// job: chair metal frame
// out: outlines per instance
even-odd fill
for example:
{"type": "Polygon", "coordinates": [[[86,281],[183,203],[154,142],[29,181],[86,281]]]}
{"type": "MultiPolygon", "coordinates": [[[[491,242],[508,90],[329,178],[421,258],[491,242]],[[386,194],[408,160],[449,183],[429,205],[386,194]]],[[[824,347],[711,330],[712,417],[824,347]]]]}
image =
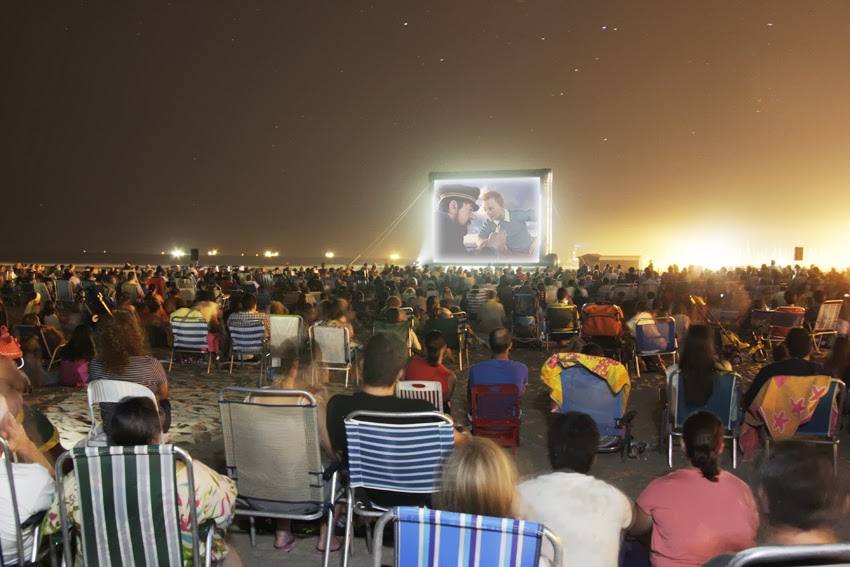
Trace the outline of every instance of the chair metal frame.
{"type": "Polygon", "coordinates": [[[759,567],[776,563],[785,564],[790,561],[799,561],[823,567],[830,565],[837,566],[845,566],[850,563],[850,543],[836,543],[834,544],[777,546],[764,546],[751,548],[738,553],[728,562],[727,567],[759,567]]]}
{"type": "Polygon", "coordinates": [[[656,317],[651,319],[637,320],[635,327],[635,354],[634,358],[637,377],[641,377],[639,358],[654,357],[659,357],[667,355],[671,355],[673,364],[678,361],[678,340],[676,332],[675,320],[672,316],[666,317],[656,317]],[[640,327],[648,325],[657,325],[661,322],[672,325],[672,342],[673,350],[661,351],[644,351],[640,350],[640,340],[638,336],[640,327]]]}
{"type": "MultiPolygon", "coordinates": [[[[676,426],[678,411],[678,388],[682,387],[679,382],[680,372],[669,372],[666,377],[666,383],[667,405],[662,413],[662,423],[666,429],[668,468],[673,468],[673,437],[682,437],[682,430],[676,426]]],[[[736,420],[740,413],[740,402],[737,391],[740,375],[733,372],[724,372],[722,376],[731,378],[732,382],[730,390],[729,411],[729,421],[722,424],[724,429],[724,439],[731,440],[733,470],[737,468],[737,428],[738,424],[736,420]]],[[[709,411],[706,407],[699,410],[709,411]]]]}
{"type": "MultiPolygon", "coordinates": [[[[349,481],[346,498],[346,517],[343,550],[342,567],[348,567],[353,537],[353,523],[354,515],[364,518],[368,521],[380,518],[386,511],[375,507],[370,503],[359,502],[355,497],[354,488],[349,481]]],[[[393,412],[378,412],[359,410],[347,415],[344,421],[348,423],[361,417],[394,420],[402,420],[422,418],[429,420],[424,422],[405,424],[416,426],[445,423],[453,425],[453,420],[448,416],[438,411],[397,413],[393,412]]],[[[367,524],[367,530],[366,543],[368,548],[372,548],[372,536],[368,531],[371,524],[367,524]]],[[[434,482],[439,488],[439,477],[434,482]]],[[[397,490],[381,489],[386,491],[397,492],[397,490]]],[[[438,492],[438,488],[430,494],[438,492]]]]}
{"type": "MultiPolygon", "coordinates": [[[[315,384],[317,380],[316,373],[318,369],[328,370],[330,372],[337,371],[341,371],[345,373],[345,387],[348,388],[350,375],[356,363],[356,350],[351,349],[350,335],[347,327],[329,327],[320,323],[316,323],[308,329],[310,346],[314,349],[317,345],[315,337],[315,328],[318,326],[340,330],[334,332],[342,332],[343,338],[343,347],[345,354],[345,362],[325,362],[316,358],[314,354],[311,375],[311,381],[315,384]]],[[[357,379],[357,372],[354,377],[357,379]]]]}
{"type": "Polygon", "coordinates": [[[169,322],[169,326],[171,333],[172,346],[169,361],[168,370],[169,374],[173,368],[174,356],[176,352],[199,355],[206,355],[208,359],[207,366],[207,374],[211,373],[213,362],[213,353],[209,351],[205,336],[204,341],[205,347],[196,349],[185,347],[175,347],[176,343],[174,321],[179,320],[178,322],[196,322],[200,323],[202,320],[208,331],[208,324],[205,319],[184,316],[182,317],[174,317],[169,322]]]}
{"type": "MultiPolygon", "coordinates": [[[[335,507],[341,495],[339,472],[334,470],[330,479],[329,501],[323,502],[316,512],[311,514],[294,514],[262,511],[249,508],[239,507],[239,499],[234,514],[250,517],[249,538],[253,548],[256,537],[255,518],[275,518],[308,521],[320,519],[327,513],[327,530],[323,560],[323,567],[328,567],[330,559],[330,546],[333,533],[335,507]]],[[[300,408],[319,408],[315,396],[306,390],[282,390],[267,388],[253,388],[233,386],[228,386],[221,390],[218,396],[220,411],[224,412],[223,405],[232,402],[227,399],[228,394],[243,394],[246,398],[252,396],[272,396],[291,397],[295,400],[306,397],[310,404],[306,406],[299,405],[300,408]]],[[[320,446],[321,442],[318,428],[315,432],[316,438],[316,446],[320,446]]],[[[228,476],[232,478],[231,473],[231,467],[228,463],[228,476]]],[[[294,404],[288,406],[283,404],[272,404],[291,408],[294,404]]],[[[254,401],[245,401],[241,403],[250,404],[254,401]]],[[[286,450],[283,445],[280,450],[286,450]]],[[[232,479],[238,482],[236,478],[232,479]]]]}
{"type": "MultiPolygon", "coordinates": [[[[813,415],[822,403],[830,403],[830,421],[831,419],[833,406],[837,406],[838,420],[834,427],[830,427],[830,433],[824,436],[805,434],[799,434],[799,428],[791,440],[819,445],[832,445],[834,475],[838,476],[839,469],[838,462],[838,449],[840,442],[840,433],[842,429],[842,409],[845,405],[846,397],[846,386],[842,380],[835,378],[830,379],[830,391],[835,386],[832,397],[824,395],[819,401],[813,415]]],[[[763,427],[766,457],[769,457],[772,440],[767,428],[763,427]]],[[[805,423],[799,427],[805,427],[805,423]]]]}
{"type": "Polygon", "coordinates": [[[241,356],[248,355],[258,355],[260,358],[258,365],[259,369],[259,380],[262,381],[265,369],[270,357],[269,342],[265,335],[265,324],[257,318],[254,323],[236,325],[228,324],[228,333],[230,336],[230,347],[229,374],[232,374],[236,354],[240,354],[240,367],[245,363],[241,356]],[[233,328],[254,329],[252,328],[262,329],[263,335],[262,340],[257,342],[257,346],[245,347],[236,347],[234,343],[232,330],[233,328]]]}
{"type": "Polygon", "coordinates": [[[39,348],[43,350],[45,355],[49,357],[47,371],[49,372],[58,361],[57,355],[68,342],[64,342],[51,351],[42,327],[41,325],[16,325],[15,330],[18,335],[18,339],[22,347],[27,338],[34,337],[39,341],[39,348]],[[21,332],[22,330],[28,331],[25,337],[21,332]]]}
{"type": "MultiPolygon", "coordinates": [[[[72,458],[72,453],[66,450],[57,460],[55,466],[55,476],[57,480],[57,496],[59,504],[63,547],[63,560],[64,566],[74,565],[72,546],[70,518],[65,499],[63,467],[66,461],[72,458]]],[[[185,464],[188,480],[189,502],[196,502],[194,475],[194,462],[189,453],[177,446],[173,446],[174,456],[185,464]]],[[[197,508],[189,505],[190,513],[190,521],[192,537],[193,555],[192,561],[193,567],[200,567],[200,541],[197,514],[197,508]]],[[[205,567],[210,567],[212,563],[212,544],[214,532],[214,527],[210,527],[205,537],[205,567]]],[[[178,542],[181,542],[181,557],[183,556],[182,541],[182,534],[178,532],[178,542]]],[[[176,482],[176,468],[175,471],[175,497],[177,497],[176,482]]],[[[77,553],[83,553],[82,549],[77,553]]]]}
{"type": "Polygon", "coordinates": [[[411,380],[403,380],[397,382],[395,395],[399,398],[408,399],[419,399],[427,401],[433,404],[437,411],[442,411],[444,406],[442,384],[437,381],[411,380]]]}
{"type": "Polygon", "coordinates": [[[836,327],[844,301],[840,300],[828,300],[823,302],[819,308],[817,318],[814,324],[808,325],[814,349],[819,353],[821,352],[821,338],[825,336],[837,336],[838,332],[836,327]]]}
{"type": "MultiPolygon", "coordinates": [[[[378,520],[375,527],[375,540],[373,546],[375,550],[373,557],[373,567],[382,567],[383,535],[387,524],[391,522],[396,523],[398,520],[398,506],[382,514],[378,520]]],[[[538,523],[542,529],[542,536],[549,541],[554,550],[552,563],[553,567],[561,567],[563,563],[563,546],[559,537],[543,525],[538,523]]],[[[477,515],[471,515],[471,526],[475,525],[475,518],[481,517],[477,515]]],[[[424,567],[441,567],[428,562],[424,567]]]]}

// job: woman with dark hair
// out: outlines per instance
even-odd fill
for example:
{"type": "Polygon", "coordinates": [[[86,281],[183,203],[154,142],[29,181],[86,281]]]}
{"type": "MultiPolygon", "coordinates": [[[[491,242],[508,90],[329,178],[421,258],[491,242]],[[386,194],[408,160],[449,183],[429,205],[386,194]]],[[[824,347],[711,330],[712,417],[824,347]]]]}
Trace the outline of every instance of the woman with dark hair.
{"type": "Polygon", "coordinates": [[[70,339],[60,352],[59,385],[73,387],[84,387],[88,384],[89,364],[94,357],[94,346],[91,328],[87,325],[80,324],[74,330],[70,339]]]}
{"type": "Polygon", "coordinates": [[[707,412],[695,412],[684,422],[682,444],[692,467],[676,470],[650,483],[637,500],[635,523],[629,531],[633,536],[651,532],[651,562],[654,567],[700,566],[714,556],[724,553],[733,553],[753,546],[759,523],[758,511],[752,492],[745,482],[720,468],[720,460],[724,449],[723,428],[717,417],[707,412]]]}
{"type": "Polygon", "coordinates": [[[669,377],[678,372],[680,377],[679,384],[684,390],[685,400],[690,407],[700,407],[705,405],[711,397],[714,390],[714,385],[721,372],[730,371],[731,367],[718,362],[715,354],[713,330],[708,325],[696,324],[690,326],[686,335],[681,351],[678,364],[670,366],[667,371],[669,377]]]}
{"type": "MultiPolygon", "coordinates": [[[[145,335],[137,317],[128,311],[115,310],[112,317],[105,318],[98,323],[95,335],[96,355],[89,365],[89,380],[107,379],[133,382],[147,387],[156,395],[163,419],[163,431],[168,431],[171,419],[171,406],[168,398],[169,386],[166,374],[159,360],[150,355],[145,335]]],[[[108,416],[104,416],[105,424],[108,416]]]]}
{"type": "MultiPolygon", "coordinates": [[[[195,502],[188,498],[188,474],[185,464],[178,460],[175,471],[178,500],[178,512],[183,556],[187,564],[191,564],[192,546],[190,505],[194,504],[198,526],[213,521],[216,529],[213,537],[212,554],[213,563],[218,560],[223,567],[235,567],[244,565],[234,547],[229,547],[220,534],[230,526],[234,516],[237,491],[234,481],[217,473],[199,460],[194,458],[192,465],[195,488],[195,502]]],[[[160,444],[162,435],[157,407],[149,398],[127,397],[116,404],[110,420],[107,439],[109,446],[135,446],[160,444]]],[[[77,528],[81,527],[80,504],[77,494],[77,481],[75,473],[68,473],[63,480],[65,502],[71,523],[77,528]]],[[[58,502],[55,498],[46,519],[46,533],[52,534],[61,531],[58,502]]],[[[205,546],[200,545],[202,554],[205,546]]]]}

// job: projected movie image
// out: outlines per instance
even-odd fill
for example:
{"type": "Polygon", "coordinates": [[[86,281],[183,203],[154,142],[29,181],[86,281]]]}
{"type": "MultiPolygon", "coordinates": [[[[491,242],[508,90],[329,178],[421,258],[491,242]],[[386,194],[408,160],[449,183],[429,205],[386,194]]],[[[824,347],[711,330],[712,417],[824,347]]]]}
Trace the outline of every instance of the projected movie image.
{"type": "Polygon", "coordinates": [[[541,176],[502,176],[462,178],[456,177],[440,178],[438,174],[432,174],[433,215],[432,238],[435,263],[481,264],[538,263],[546,249],[545,235],[546,203],[544,180],[541,176]]]}

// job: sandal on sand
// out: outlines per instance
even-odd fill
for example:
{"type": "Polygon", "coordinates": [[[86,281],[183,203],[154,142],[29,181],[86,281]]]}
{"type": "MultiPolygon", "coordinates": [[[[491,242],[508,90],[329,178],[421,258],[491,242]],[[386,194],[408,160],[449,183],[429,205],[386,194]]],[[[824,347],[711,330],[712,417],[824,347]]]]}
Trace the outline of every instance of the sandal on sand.
{"type": "MultiPolygon", "coordinates": [[[[335,542],[335,545],[332,544],[330,550],[331,554],[340,550],[343,544],[342,539],[338,538],[334,538],[335,542]]],[[[324,549],[320,549],[318,542],[316,546],[315,550],[321,553],[324,553],[324,549]]]]}
{"type": "Polygon", "coordinates": [[[291,536],[291,539],[282,545],[280,546],[275,543],[274,548],[282,551],[288,553],[293,549],[296,543],[296,538],[293,536],[291,536]]]}

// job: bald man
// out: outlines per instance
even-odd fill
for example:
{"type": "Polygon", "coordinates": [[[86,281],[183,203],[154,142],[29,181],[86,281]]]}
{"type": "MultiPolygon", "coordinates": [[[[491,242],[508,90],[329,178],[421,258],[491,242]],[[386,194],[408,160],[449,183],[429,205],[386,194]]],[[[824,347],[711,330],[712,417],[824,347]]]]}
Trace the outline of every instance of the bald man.
{"type": "Polygon", "coordinates": [[[527,385],[528,379],[528,369],[525,364],[510,360],[509,355],[513,345],[511,332],[504,328],[496,328],[489,334],[489,343],[492,359],[480,362],[471,367],[468,382],[470,390],[474,386],[483,385],[512,384],[516,386],[519,393],[523,393],[527,385]]]}
{"type": "Polygon", "coordinates": [[[10,414],[23,428],[27,436],[52,465],[64,451],[60,442],[59,433],[46,416],[37,409],[26,404],[23,399],[23,394],[31,388],[27,376],[17,368],[13,361],[0,355],[0,396],[4,396],[10,414]]]}

